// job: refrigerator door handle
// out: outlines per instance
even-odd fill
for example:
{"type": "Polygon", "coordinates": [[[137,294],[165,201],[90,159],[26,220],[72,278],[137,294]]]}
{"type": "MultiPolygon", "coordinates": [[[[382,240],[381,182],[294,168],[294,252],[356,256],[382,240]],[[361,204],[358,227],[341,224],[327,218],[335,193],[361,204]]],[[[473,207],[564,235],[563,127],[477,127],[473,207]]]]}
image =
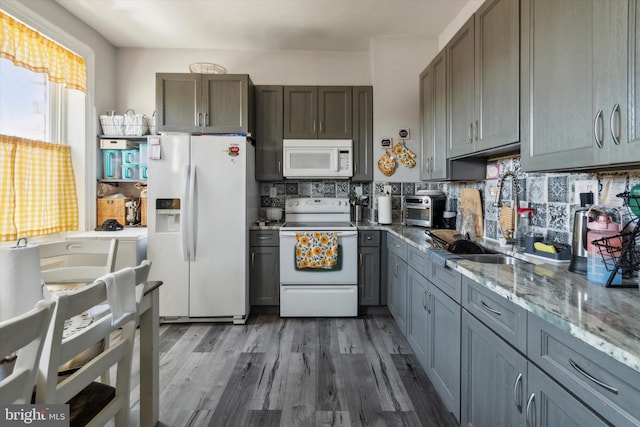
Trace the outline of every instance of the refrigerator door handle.
{"type": "Polygon", "coordinates": [[[193,163],[190,168],[189,187],[188,201],[189,207],[189,211],[188,215],[189,221],[189,228],[188,226],[189,234],[188,238],[189,240],[189,261],[195,261],[196,255],[196,241],[195,239],[197,235],[196,230],[197,221],[196,210],[195,190],[196,182],[196,167],[193,163]]]}
{"type": "MultiPolygon", "coordinates": [[[[186,219],[188,215],[188,203],[185,203],[184,218],[181,218],[181,223],[182,249],[183,261],[189,261],[190,255],[189,256],[188,233],[188,224],[186,219]]],[[[190,179],[190,169],[189,165],[184,165],[184,184],[185,186],[183,194],[184,196],[188,195],[190,179]]]]}

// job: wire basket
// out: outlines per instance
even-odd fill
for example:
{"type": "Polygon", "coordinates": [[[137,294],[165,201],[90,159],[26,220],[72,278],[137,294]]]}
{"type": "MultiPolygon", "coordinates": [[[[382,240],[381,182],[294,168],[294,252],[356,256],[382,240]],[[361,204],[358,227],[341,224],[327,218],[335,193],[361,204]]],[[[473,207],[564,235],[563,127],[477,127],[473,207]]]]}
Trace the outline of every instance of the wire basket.
{"type": "Polygon", "coordinates": [[[148,131],[148,127],[146,115],[142,114],[136,114],[133,109],[130,109],[125,112],[124,119],[124,134],[128,136],[140,136],[145,135],[148,131]]]}
{"type": "Polygon", "coordinates": [[[638,194],[634,191],[632,192],[626,191],[616,195],[616,197],[623,199],[623,205],[627,207],[631,215],[636,217],[640,217],[640,194],[638,194]]]}
{"type": "Polygon", "coordinates": [[[227,74],[227,69],[220,65],[212,63],[202,62],[194,63],[189,65],[189,69],[191,73],[212,74],[227,74]]]}
{"type": "Polygon", "coordinates": [[[116,115],[114,111],[112,111],[104,115],[99,116],[102,129],[102,134],[109,136],[120,136],[124,135],[124,115],[116,115]]]}
{"type": "Polygon", "coordinates": [[[636,230],[632,232],[625,232],[611,236],[598,239],[593,241],[592,244],[597,247],[598,251],[602,258],[607,271],[614,271],[620,268],[624,271],[637,271],[640,267],[640,232],[636,230]]]}

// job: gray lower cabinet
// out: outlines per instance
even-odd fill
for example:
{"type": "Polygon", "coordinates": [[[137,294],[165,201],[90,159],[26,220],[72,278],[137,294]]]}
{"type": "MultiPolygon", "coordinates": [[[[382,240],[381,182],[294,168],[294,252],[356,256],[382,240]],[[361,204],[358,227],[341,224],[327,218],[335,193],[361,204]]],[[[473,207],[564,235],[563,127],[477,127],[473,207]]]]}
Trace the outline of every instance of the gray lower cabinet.
{"type": "MultiPolygon", "coordinates": [[[[528,386],[529,392],[525,409],[526,426],[531,427],[599,427],[611,426],[585,405],[553,380],[533,364],[528,363],[528,386]]],[[[613,424],[617,426],[627,425],[631,426],[635,424],[613,424]]]]}
{"type": "Polygon", "coordinates": [[[278,230],[251,230],[250,235],[250,301],[251,305],[279,305],[280,294],[279,289],[279,237],[278,230]]]}
{"type": "Polygon", "coordinates": [[[358,232],[359,245],[358,249],[359,253],[358,278],[359,305],[364,306],[375,306],[380,304],[380,252],[381,232],[374,230],[362,230],[358,232]]]}
{"type": "Polygon", "coordinates": [[[429,283],[427,279],[415,270],[409,267],[408,272],[407,294],[408,298],[407,331],[406,337],[418,360],[425,369],[429,365],[427,358],[429,355],[429,315],[427,304],[429,297],[429,283]]]}
{"type": "Polygon", "coordinates": [[[348,86],[284,86],[284,138],[305,139],[352,139],[352,88],[348,86]]]}
{"type": "Polygon", "coordinates": [[[406,336],[407,272],[407,264],[408,244],[401,238],[386,232],[387,274],[387,306],[401,331],[406,336]]]}
{"type": "Polygon", "coordinates": [[[627,73],[633,70],[628,65],[629,53],[628,49],[630,16],[629,5],[634,5],[635,1],[566,0],[558,2],[542,0],[522,0],[521,41],[522,126],[521,139],[522,169],[526,171],[536,171],[604,166],[614,163],[637,161],[640,157],[637,147],[630,149],[627,143],[627,119],[630,115],[627,73]]]}
{"type": "Polygon", "coordinates": [[[616,361],[609,356],[529,312],[528,319],[528,358],[574,395],[602,417],[615,426],[640,426],[640,374],[616,361]]]}
{"type": "Polygon", "coordinates": [[[282,165],[283,157],[283,86],[274,85],[272,86],[261,86],[259,85],[255,87],[256,110],[256,132],[255,137],[256,155],[255,160],[256,166],[255,170],[256,180],[261,181],[281,181],[283,177],[282,165]]]}
{"type": "Polygon", "coordinates": [[[373,171],[374,167],[373,160],[373,86],[355,86],[352,88],[353,108],[352,132],[353,146],[353,173],[352,182],[367,182],[373,180],[373,171]]]}
{"type": "Polygon", "coordinates": [[[461,425],[470,427],[519,426],[525,426],[525,408],[527,393],[527,361],[525,357],[508,344],[481,322],[465,310],[462,310],[461,371],[461,425]]]}
{"type": "Polygon", "coordinates": [[[254,133],[254,101],[253,83],[248,75],[240,74],[218,74],[156,73],[156,107],[158,131],[168,131],[202,133],[254,133]]]}

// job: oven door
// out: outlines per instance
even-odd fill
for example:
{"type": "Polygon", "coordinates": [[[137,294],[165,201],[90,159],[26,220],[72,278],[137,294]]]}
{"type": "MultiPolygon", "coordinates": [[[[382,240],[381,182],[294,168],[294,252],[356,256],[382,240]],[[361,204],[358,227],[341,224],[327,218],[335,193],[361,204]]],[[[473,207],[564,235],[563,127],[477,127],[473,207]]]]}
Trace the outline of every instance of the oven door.
{"type": "Polygon", "coordinates": [[[282,286],[291,285],[357,285],[357,230],[344,230],[338,231],[338,265],[332,269],[297,269],[295,261],[296,237],[296,231],[283,229],[280,232],[280,282],[282,286]]]}
{"type": "Polygon", "coordinates": [[[357,258],[357,230],[349,230],[337,231],[339,252],[337,268],[329,270],[317,269],[297,269],[295,263],[296,230],[286,231],[280,230],[280,317],[354,317],[358,315],[357,258]]]}

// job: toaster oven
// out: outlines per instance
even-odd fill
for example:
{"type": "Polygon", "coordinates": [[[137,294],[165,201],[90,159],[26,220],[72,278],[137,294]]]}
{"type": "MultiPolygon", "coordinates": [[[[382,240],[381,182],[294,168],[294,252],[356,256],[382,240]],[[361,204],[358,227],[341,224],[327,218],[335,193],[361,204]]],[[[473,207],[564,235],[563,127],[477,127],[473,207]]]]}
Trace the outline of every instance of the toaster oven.
{"type": "Polygon", "coordinates": [[[430,228],[438,228],[442,227],[442,218],[446,202],[446,196],[442,193],[436,194],[403,196],[402,214],[403,224],[419,226],[430,228]]]}

